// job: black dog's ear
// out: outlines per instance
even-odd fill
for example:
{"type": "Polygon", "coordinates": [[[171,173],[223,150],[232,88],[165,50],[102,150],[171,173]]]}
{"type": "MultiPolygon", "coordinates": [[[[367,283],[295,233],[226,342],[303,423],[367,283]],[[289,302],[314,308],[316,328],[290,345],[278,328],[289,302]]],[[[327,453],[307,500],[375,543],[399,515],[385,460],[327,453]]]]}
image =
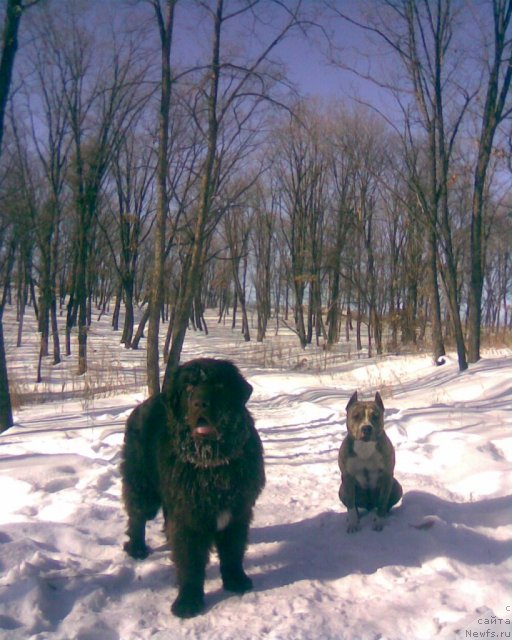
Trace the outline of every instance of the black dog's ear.
{"type": "Polygon", "coordinates": [[[351,397],[347,405],[346,406],[346,411],[348,411],[351,406],[358,401],[358,393],[356,390],[351,397]]]}
{"type": "Polygon", "coordinates": [[[384,405],[381,397],[379,392],[376,392],[375,397],[375,402],[381,411],[384,412],[384,405]]]}
{"type": "Polygon", "coordinates": [[[241,400],[243,405],[245,405],[251,396],[253,389],[252,385],[247,381],[236,365],[230,361],[224,361],[226,380],[239,399],[241,400]]]}
{"type": "Polygon", "coordinates": [[[171,375],[169,382],[162,391],[165,398],[166,403],[170,408],[175,417],[179,418],[180,409],[181,393],[184,385],[182,379],[182,367],[178,366],[171,375]]]}
{"type": "Polygon", "coordinates": [[[252,385],[247,382],[244,377],[240,375],[240,379],[242,392],[242,396],[244,401],[244,404],[246,404],[252,394],[253,390],[253,389],[252,385]]]}

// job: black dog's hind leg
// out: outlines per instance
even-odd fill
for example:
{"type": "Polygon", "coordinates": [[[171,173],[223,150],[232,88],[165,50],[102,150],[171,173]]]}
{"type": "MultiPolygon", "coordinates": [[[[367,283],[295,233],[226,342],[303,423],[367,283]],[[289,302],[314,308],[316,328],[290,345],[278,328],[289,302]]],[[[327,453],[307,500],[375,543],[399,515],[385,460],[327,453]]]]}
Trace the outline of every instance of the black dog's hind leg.
{"type": "Polygon", "coordinates": [[[252,589],[253,585],[252,581],[246,574],[243,568],[243,560],[248,539],[249,523],[250,517],[246,520],[241,520],[232,522],[224,529],[216,534],[215,541],[219,556],[221,574],[223,585],[226,590],[238,593],[243,593],[252,589]]]}
{"type": "Polygon", "coordinates": [[[205,571],[209,556],[210,541],[199,532],[177,528],[173,531],[169,531],[170,527],[168,527],[168,538],[172,548],[173,559],[177,570],[178,595],[171,607],[172,614],[182,618],[188,618],[199,614],[204,608],[204,591],[205,571]]]}
{"type": "Polygon", "coordinates": [[[147,521],[154,519],[160,507],[160,500],[159,496],[148,488],[142,490],[125,480],[123,480],[123,497],[128,517],[128,523],[127,534],[129,539],[124,545],[124,550],[132,557],[136,559],[145,559],[148,555],[149,551],[145,541],[145,529],[147,521]]]}

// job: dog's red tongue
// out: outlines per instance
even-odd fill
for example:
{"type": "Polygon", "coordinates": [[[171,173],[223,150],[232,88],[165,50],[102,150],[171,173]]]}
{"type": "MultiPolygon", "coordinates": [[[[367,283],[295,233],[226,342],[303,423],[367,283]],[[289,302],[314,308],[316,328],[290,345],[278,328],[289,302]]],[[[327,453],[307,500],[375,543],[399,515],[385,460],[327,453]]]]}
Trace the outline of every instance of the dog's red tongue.
{"type": "Polygon", "coordinates": [[[206,426],[202,427],[197,427],[194,432],[196,435],[203,436],[211,436],[215,434],[216,433],[214,428],[209,426],[206,426]]]}
{"type": "Polygon", "coordinates": [[[217,432],[215,428],[207,423],[207,421],[201,418],[198,422],[198,426],[194,430],[194,435],[201,437],[217,437],[217,432]]]}

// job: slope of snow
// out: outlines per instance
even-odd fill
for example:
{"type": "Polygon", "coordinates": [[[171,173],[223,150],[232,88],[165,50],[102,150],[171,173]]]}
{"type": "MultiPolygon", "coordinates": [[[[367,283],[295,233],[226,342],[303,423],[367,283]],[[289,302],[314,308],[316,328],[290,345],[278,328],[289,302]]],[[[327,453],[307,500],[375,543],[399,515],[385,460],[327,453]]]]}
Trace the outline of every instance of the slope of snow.
{"type": "MultiPolygon", "coordinates": [[[[206,587],[207,612],[193,620],[177,620],[169,611],[177,591],[159,516],[148,528],[148,542],[154,552],[143,562],[134,561],[121,551],[126,523],[120,499],[119,460],[125,419],[146,393],[142,386],[144,353],[134,354],[109,343],[114,356],[96,356],[99,362],[116,362],[128,378],[118,377],[108,398],[75,391],[59,399],[46,382],[46,404],[25,404],[16,413],[16,425],[0,437],[0,635],[3,639],[108,640],[171,639],[246,640],[259,638],[305,640],[463,638],[471,633],[511,631],[512,523],[511,468],[512,451],[512,351],[488,352],[483,360],[461,375],[453,358],[442,367],[433,367],[427,356],[405,356],[374,360],[335,361],[318,368],[322,356],[309,351],[302,355],[293,347],[273,347],[273,369],[260,366],[270,347],[248,346],[230,331],[212,322],[210,335],[188,334],[185,358],[202,355],[234,358],[255,388],[249,404],[265,446],[267,485],[257,504],[245,563],[256,589],[240,598],[222,591],[215,553],[208,569],[206,587]],[[388,433],[397,450],[396,475],[404,487],[404,500],[394,509],[381,533],[373,531],[366,517],[358,534],[346,534],[346,514],[338,499],[337,452],[345,431],[344,407],[355,388],[368,399],[379,389],[384,397],[388,433]]],[[[14,370],[23,359],[11,343],[8,358],[14,370]]],[[[23,357],[32,360],[30,340],[23,357]]],[[[26,382],[25,392],[37,391],[26,382]]]]}

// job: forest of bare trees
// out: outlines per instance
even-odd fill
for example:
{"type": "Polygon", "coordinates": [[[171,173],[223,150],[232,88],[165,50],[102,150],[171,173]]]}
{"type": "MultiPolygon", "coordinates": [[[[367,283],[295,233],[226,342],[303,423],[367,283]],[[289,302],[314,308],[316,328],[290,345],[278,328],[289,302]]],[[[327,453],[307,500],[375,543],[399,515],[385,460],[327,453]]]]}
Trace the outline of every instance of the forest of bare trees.
{"type": "Polygon", "coordinates": [[[248,340],[264,341],[270,318],[294,330],[301,345],[317,344],[329,349],[354,331],[359,347],[371,355],[425,348],[438,360],[448,348],[456,350],[461,371],[480,358],[481,340],[494,335],[504,342],[512,329],[512,200],[512,128],[510,90],[512,71],[512,0],[374,0],[357,4],[317,0],[118,0],[111,2],[72,0],[6,0],[1,14],[3,27],[0,92],[0,430],[12,424],[2,322],[5,308],[15,308],[21,343],[24,314],[36,314],[40,336],[39,381],[45,358],[58,365],[64,354],[75,358],[78,374],[88,371],[87,334],[98,313],[112,310],[112,338],[133,349],[147,347],[148,388],[151,394],[167,383],[179,361],[187,329],[205,330],[204,309],[214,307],[248,340]],[[366,80],[388,95],[392,110],[349,99],[340,101],[300,96],[279,60],[291,37],[325,49],[326,63],[348,69],[342,34],[356,28],[389,64],[389,76],[366,73],[366,80]],[[256,315],[256,331],[249,323],[249,309],[256,315]],[[58,319],[65,317],[65,331],[60,336],[58,319]],[[77,335],[77,353],[72,353],[72,336],[77,335]],[[166,335],[163,352],[159,335],[166,335]]]}

